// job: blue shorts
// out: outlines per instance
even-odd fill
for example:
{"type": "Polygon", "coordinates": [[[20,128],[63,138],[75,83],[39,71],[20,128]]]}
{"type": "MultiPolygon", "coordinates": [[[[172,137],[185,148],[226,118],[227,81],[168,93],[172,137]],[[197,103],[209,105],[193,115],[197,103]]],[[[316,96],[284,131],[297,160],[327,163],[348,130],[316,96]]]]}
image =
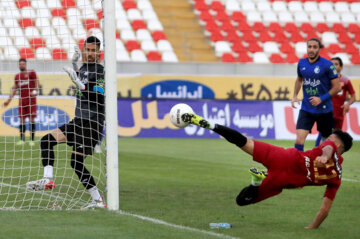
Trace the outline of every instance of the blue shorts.
{"type": "Polygon", "coordinates": [[[309,112],[302,110],[300,110],[296,127],[296,129],[300,129],[309,130],[310,133],[315,121],[317,124],[317,130],[321,133],[322,137],[326,138],[331,134],[334,127],[334,121],[333,112],[318,114],[309,113],[309,112]]]}

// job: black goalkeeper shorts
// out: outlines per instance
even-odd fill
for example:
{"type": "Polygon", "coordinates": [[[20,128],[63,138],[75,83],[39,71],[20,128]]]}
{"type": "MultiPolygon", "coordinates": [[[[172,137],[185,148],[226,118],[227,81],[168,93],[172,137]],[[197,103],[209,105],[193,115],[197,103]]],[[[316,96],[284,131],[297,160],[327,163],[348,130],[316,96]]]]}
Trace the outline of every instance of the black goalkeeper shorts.
{"type": "Polygon", "coordinates": [[[73,120],[62,126],[58,128],[63,132],[67,139],[67,145],[71,146],[75,152],[81,153],[87,155],[92,155],[94,147],[98,143],[100,136],[103,131],[103,122],[99,122],[86,119],[83,119],[75,117],[73,120]]]}
{"type": "Polygon", "coordinates": [[[315,122],[317,123],[317,130],[321,133],[322,137],[327,138],[332,132],[333,127],[334,129],[334,121],[333,112],[318,114],[313,114],[303,110],[300,110],[296,127],[296,129],[300,129],[309,130],[311,134],[311,130],[315,122]]]}

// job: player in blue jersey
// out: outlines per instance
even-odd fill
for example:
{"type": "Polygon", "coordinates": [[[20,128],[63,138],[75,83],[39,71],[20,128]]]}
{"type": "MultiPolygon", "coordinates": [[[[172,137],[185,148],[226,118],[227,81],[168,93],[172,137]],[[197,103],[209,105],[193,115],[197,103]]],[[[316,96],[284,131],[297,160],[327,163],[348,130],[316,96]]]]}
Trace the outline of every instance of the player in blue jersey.
{"type": "Polygon", "coordinates": [[[298,76],[295,83],[294,94],[291,104],[293,108],[296,108],[295,103],[301,104],[297,96],[302,86],[303,90],[303,98],[296,127],[296,137],[295,148],[302,151],[304,150],[304,143],[307,136],[310,132],[315,122],[317,123],[317,129],[322,135],[324,139],[330,135],[334,126],[333,107],[331,97],[337,94],[341,89],[340,83],[336,69],[332,62],[320,56],[320,50],[323,46],[319,39],[315,38],[310,38],[307,43],[307,53],[308,57],[299,60],[297,70],[298,76]]]}

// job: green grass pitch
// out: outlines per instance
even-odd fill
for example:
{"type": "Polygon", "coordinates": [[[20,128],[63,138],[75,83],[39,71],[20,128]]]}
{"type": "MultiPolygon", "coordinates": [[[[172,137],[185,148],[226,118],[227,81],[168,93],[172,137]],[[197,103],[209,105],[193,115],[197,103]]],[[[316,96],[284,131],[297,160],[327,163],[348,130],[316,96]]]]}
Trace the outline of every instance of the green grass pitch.
{"type": "MultiPolygon", "coordinates": [[[[344,155],[343,172],[343,181],[328,217],[318,230],[304,229],[313,219],[320,207],[325,187],[306,187],[302,189],[285,190],[279,195],[252,206],[238,207],[235,203],[235,197],[243,187],[248,185],[250,180],[248,169],[253,166],[262,167],[235,146],[220,139],[157,139],[119,138],[119,165],[120,207],[123,211],[165,221],[169,223],[199,229],[203,231],[192,231],[158,224],[131,216],[105,210],[79,211],[69,211],[65,210],[55,211],[44,210],[36,211],[0,211],[0,238],[219,238],[228,236],[245,239],[252,238],[359,238],[360,232],[360,169],[359,165],[360,155],[360,142],[355,142],[352,150],[344,155]],[[233,225],[233,229],[209,229],[209,222],[227,222],[233,225]],[[206,234],[204,230],[222,234],[223,236],[206,234]]],[[[13,156],[25,158],[39,158],[38,144],[34,149],[21,152],[14,152],[13,156]]],[[[3,182],[12,183],[3,179],[9,177],[21,181],[12,181],[24,183],[21,175],[8,175],[9,171],[2,169],[1,175],[3,182]]],[[[0,138],[0,154],[4,154],[6,150],[14,147],[10,142],[6,142],[4,138],[0,138]]],[[[268,140],[267,142],[285,147],[293,147],[293,141],[282,141],[268,140]]],[[[67,191],[66,182],[71,183],[72,187],[82,186],[78,181],[63,181],[60,191],[67,191]]],[[[58,167],[67,169],[66,174],[73,177],[69,163],[58,167]]],[[[37,164],[32,160],[31,170],[35,170],[37,164]]],[[[0,168],[4,168],[4,161],[0,158],[0,168]]],[[[7,162],[5,166],[10,167],[21,162],[11,164],[7,162]]],[[[1,202],[6,197],[2,189],[1,202]]],[[[314,143],[308,141],[307,149],[314,143]]],[[[55,175],[55,182],[60,179],[55,175]]]]}

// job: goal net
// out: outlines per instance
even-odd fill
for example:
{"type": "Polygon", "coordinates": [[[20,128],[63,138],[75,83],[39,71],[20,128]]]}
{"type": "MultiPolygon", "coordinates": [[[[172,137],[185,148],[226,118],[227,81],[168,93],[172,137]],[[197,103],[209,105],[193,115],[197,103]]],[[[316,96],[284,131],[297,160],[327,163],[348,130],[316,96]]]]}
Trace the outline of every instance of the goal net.
{"type": "MultiPolygon", "coordinates": [[[[74,69],[73,58],[76,47],[83,48],[85,40],[90,36],[96,36],[101,42],[100,50],[95,61],[104,66],[103,32],[102,28],[103,8],[102,0],[0,0],[0,125],[0,209],[36,210],[41,209],[63,210],[84,208],[93,201],[93,197],[84,186],[88,178],[79,180],[79,171],[84,165],[91,174],[101,196],[106,196],[106,166],[105,137],[102,141],[92,134],[85,133],[94,129],[93,122],[102,124],[105,122],[97,122],[92,115],[95,107],[99,114],[103,114],[104,101],[99,98],[104,97],[103,81],[90,85],[91,75],[98,74],[88,64],[84,64],[84,54],[80,54],[77,64],[80,83],[92,89],[80,89],[79,84],[74,84],[62,67],[74,69]],[[44,150],[49,152],[54,139],[45,136],[72,120],[75,116],[84,118],[91,123],[80,122],[80,128],[73,130],[66,127],[64,134],[68,143],[56,144],[53,148],[54,155],[53,176],[55,188],[42,190],[29,190],[26,183],[44,178],[44,150]],[[84,160],[84,164],[80,167],[72,162],[74,152],[87,155],[84,160]],[[19,59],[26,59],[26,69],[21,69],[19,59]],[[8,101],[13,91],[17,92],[9,103],[8,101]],[[32,85],[37,78],[40,86],[32,85]],[[32,98],[36,98],[36,109],[31,108],[35,104],[32,98]],[[95,143],[99,143],[100,149],[95,149],[95,143]],[[82,151],[82,147],[92,148],[82,151]],[[34,131],[33,142],[31,136],[34,131]],[[21,138],[23,132],[25,137],[21,138]]],[[[59,141],[65,141],[58,133],[55,137],[59,141]]],[[[103,136],[103,129],[98,126],[99,135],[103,136]]]]}

